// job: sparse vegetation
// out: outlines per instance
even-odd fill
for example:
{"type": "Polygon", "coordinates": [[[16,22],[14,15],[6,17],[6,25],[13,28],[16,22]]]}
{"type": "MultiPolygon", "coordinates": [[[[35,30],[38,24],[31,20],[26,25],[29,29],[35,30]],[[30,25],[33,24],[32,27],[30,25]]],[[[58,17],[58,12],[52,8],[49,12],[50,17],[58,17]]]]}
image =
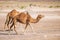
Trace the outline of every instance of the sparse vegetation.
{"type": "Polygon", "coordinates": [[[55,8],[60,8],[60,6],[55,6],[55,8]]]}
{"type": "Polygon", "coordinates": [[[23,9],[27,7],[28,5],[30,6],[33,5],[31,6],[36,6],[44,8],[60,8],[60,2],[23,2],[23,5],[22,2],[11,2],[7,1],[9,2],[0,2],[0,9],[11,9],[16,7],[17,8],[23,9]]]}
{"type": "Polygon", "coordinates": [[[49,8],[52,8],[54,6],[49,6],[49,8]]]}
{"type": "Polygon", "coordinates": [[[24,6],[19,7],[22,9],[26,7],[24,6]]]}
{"type": "Polygon", "coordinates": [[[60,6],[49,6],[49,8],[60,8],[60,6]]]}
{"type": "Polygon", "coordinates": [[[29,4],[30,7],[32,4],[29,4]]]}

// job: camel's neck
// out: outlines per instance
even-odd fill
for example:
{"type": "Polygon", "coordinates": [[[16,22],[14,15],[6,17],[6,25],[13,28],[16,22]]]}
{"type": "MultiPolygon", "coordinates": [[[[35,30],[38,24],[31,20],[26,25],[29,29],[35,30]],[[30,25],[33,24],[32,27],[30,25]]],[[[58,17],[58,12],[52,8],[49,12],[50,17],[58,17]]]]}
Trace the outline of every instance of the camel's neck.
{"type": "Polygon", "coordinates": [[[40,22],[38,21],[42,18],[37,17],[36,19],[32,19],[31,23],[35,23],[40,22]]]}

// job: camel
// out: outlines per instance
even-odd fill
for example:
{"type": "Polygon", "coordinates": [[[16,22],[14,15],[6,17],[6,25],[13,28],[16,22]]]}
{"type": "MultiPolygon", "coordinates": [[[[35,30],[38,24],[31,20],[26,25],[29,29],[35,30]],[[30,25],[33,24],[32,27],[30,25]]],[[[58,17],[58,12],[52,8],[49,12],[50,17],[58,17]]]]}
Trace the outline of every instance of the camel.
{"type": "Polygon", "coordinates": [[[8,13],[6,19],[4,27],[4,30],[6,25],[9,30],[9,23],[11,23],[12,22],[12,18],[20,13],[14,9],[12,11],[8,13]]]}
{"type": "Polygon", "coordinates": [[[22,12],[18,15],[16,15],[13,19],[11,27],[10,25],[10,30],[14,25],[14,30],[16,33],[17,34],[18,34],[16,30],[16,25],[15,27],[16,23],[16,22],[23,23],[21,24],[26,24],[25,29],[24,27],[25,31],[29,24],[30,26],[30,23],[35,23],[39,22],[40,19],[44,17],[44,15],[38,15],[36,19],[32,18],[27,11],[26,15],[24,12],[22,12]]]}

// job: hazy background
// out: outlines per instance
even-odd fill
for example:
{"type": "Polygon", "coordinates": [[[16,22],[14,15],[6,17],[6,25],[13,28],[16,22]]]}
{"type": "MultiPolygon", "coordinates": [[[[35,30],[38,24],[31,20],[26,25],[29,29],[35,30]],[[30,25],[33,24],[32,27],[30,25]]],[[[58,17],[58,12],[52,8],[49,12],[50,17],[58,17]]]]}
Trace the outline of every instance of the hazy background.
{"type": "MultiPolygon", "coordinates": [[[[30,1],[26,0],[0,0],[0,40],[60,40],[60,0],[28,0],[30,1]],[[38,15],[39,14],[45,15],[44,16],[44,18],[43,18],[37,23],[32,24],[34,23],[30,23],[31,27],[29,26],[27,28],[25,34],[23,33],[25,25],[17,22],[16,25],[16,29],[19,35],[15,35],[17,34],[13,31],[10,32],[11,35],[9,35],[9,31],[3,31],[4,23],[5,23],[7,14],[12,10],[15,9],[20,12],[24,11],[28,11],[29,13],[32,17],[33,18],[35,19],[38,15]],[[33,28],[33,33],[31,28],[32,26],[33,28]]],[[[6,28],[7,30],[7,27],[6,28]]]]}

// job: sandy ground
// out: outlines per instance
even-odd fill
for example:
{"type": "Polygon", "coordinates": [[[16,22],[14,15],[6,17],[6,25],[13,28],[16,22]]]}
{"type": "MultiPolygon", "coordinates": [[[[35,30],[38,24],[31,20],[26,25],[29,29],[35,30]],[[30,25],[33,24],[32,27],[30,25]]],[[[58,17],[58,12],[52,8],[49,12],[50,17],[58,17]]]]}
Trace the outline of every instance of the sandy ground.
{"type": "Polygon", "coordinates": [[[28,26],[24,34],[23,33],[24,27],[25,25],[20,23],[16,23],[16,29],[19,35],[16,35],[14,31],[11,31],[9,36],[8,33],[9,35],[9,31],[2,31],[3,29],[6,16],[6,14],[0,14],[0,40],[60,40],[60,18],[59,14],[60,12],[49,12],[51,13],[47,12],[43,13],[45,12],[42,13],[46,16],[45,17],[41,19],[38,23],[33,24],[33,23],[30,24],[31,26],[32,27],[28,26]],[[33,27],[33,30],[30,28],[33,27]]]}

